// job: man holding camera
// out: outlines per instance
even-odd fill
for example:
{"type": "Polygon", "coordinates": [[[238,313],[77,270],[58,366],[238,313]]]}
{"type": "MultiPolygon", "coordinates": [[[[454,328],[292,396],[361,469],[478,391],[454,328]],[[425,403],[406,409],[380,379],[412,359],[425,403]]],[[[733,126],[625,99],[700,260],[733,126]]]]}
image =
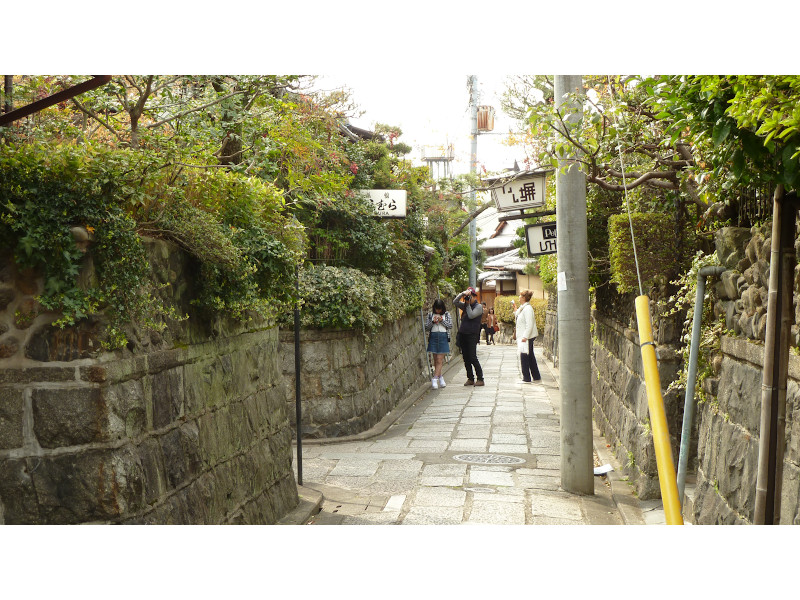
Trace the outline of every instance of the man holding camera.
{"type": "Polygon", "coordinates": [[[478,301],[477,292],[473,287],[469,288],[457,295],[453,302],[454,306],[462,311],[462,317],[457,336],[457,343],[460,347],[466,370],[468,379],[464,385],[484,386],[483,374],[482,369],[477,357],[477,349],[481,328],[481,319],[484,309],[478,301]]]}

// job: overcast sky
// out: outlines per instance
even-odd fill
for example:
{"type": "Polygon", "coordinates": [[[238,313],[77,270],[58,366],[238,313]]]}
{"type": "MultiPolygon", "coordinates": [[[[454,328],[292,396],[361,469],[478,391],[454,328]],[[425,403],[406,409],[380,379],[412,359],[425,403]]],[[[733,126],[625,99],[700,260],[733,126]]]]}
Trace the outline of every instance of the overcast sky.
{"type": "MultiPolygon", "coordinates": [[[[468,173],[470,156],[470,121],[468,80],[469,74],[443,69],[441,73],[434,72],[411,74],[388,72],[384,74],[347,74],[323,75],[316,81],[316,87],[322,89],[347,88],[351,90],[353,100],[364,113],[361,117],[351,119],[351,124],[370,130],[378,123],[398,126],[404,132],[400,140],[414,148],[408,156],[419,164],[423,146],[440,146],[453,145],[455,157],[452,168],[454,174],[468,173]]],[[[522,163],[523,154],[503,143],[510,128],[516,130],[518,126],[500,110],[500,98],[504,89],[505,75],[476,73],[479,91],[479,104],[493,106],[495,110],[495,128],[491,134],[480,134],[478,141],[478,163],[490,172],[512,167],[515,157],[522,163]]]]}

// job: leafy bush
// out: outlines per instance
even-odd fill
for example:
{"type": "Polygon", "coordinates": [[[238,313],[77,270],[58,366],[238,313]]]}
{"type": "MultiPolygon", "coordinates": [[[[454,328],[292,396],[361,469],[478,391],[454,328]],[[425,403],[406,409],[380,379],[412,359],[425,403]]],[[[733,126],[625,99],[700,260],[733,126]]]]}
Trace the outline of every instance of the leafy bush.
{"type": "Polygon", "coordinates": [[[511,302],[516,300],[514,296],[506,295],[508,296],[497,296],[494,301],[494,309],[498,320],[507,323],[514,323],[514,310],[512,307],[511,302]]]}
{"type": "Polygon", "coordinates": [[[272,185],[255,179],[220,171],[191,176],[169,169],[154,170],[142,153],[125,150],[99,150],[88,147],[31,145],[6,148],[0,160],[0,233],[19,266],[41,270],[47,283],[39,301],[45,308],[63,313],[56,325],[68,326],[83,318],[103,311],[109,319],[106,347],[119,348],[127,342],[123,327],[132,320],[159,330],[162,315],[176,316],[154,294],[149,265],[138,233],[171,239],[199,260],[198,297],[192,301],[204,310],[222,312],[243,320],[252,312],[268,317],[294,299],[294,267],[301,259],[305,248],[302,227],[284,214],[283,195],[272,185]],[[95,283],[83,290],[76,279],[84,263],[84,253],[75,245],[70,229],[81,225],[94,235],[90,250],[96,273],[95,283]]]}
{"type": "Polygon", "coordinates": [[[157,316],[169,313],[153,291],[149,277],[149,266],[134,221],[120,206],[114,181],[102,177],[98,155],[71,147],[26,146],[11,152],[7,147],[0,157],[0,220],[4,245],[12,250],[14,260],[21,268],[32,268],[44,274],[45,285],[39,301],[46,309],[63,313],[55,324],[62,327],[104,310],[109,319],[104,345],[109,348],[119,347],[128,342],[122,327],[133,318],[153,328],[161,328],[156,322],[157,316]],[[83,289],[76,278],[83,267],[84,253],[76,244],[70,228],[84,226],[94,237],[91,252],[96,273],[96,285],[83,289]]]}
{"type": "MultiPolygon", "coordinates": [[[[517,297],[509,295],[497,296],[494,301],[494,309],[499,321],[506,323],[515,323],[514,311],[519,306],[517,297]],[[512,306],[512,301],[516,303],[516,306],[512,306]]],[[[540,337],[544,334],[547,300],[532,298],[530,303],[533,308],[535,313],[536,324],[540,337]]]]}
{"type": "MultiPolygon", "coordinates": [[[[680,259],[676,245],[675,224],[674,219],[671,215],[663,213],[631,213],[639,267],[641,272],[642,286],[646,289],[659,275],[670,277],[675,273],[680,259]]],[[[627,213],[610,217],[608,226],[609,238],[611,281],[617,285],[619,292],[625,293],[639,290],[638,280],[629,223],[627,213]]]]}
{"type": "MultiPolygon", "coordinates": [[[[409,295],[403,288],[403,284],[383,276],[369,276],[357,269],[335,267],[323,265],[305,266],[300,272],[301,326],[305,328],[319,328],[360,329],[364,331],[375,331],[386,321],[395,320],[419,306],[412,307],[407,304],[409,295]]],[[[279,319],[280,326],[289,327],[293,322],[293,316],[287,311],[279,319]]]]}
{"type": "Polygon", "coordinates": [[[540,337],[544,335],[546,316],[547,300],[539,298],[532,298],[530,302],[534,310],[537,329],[540,337]]]}

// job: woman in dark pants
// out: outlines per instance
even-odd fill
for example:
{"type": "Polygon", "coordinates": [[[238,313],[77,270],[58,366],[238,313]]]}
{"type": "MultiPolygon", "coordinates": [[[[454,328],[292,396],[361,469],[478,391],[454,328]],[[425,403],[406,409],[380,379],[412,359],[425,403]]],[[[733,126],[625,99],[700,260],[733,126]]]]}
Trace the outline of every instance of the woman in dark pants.
{"type": "Polygon", "coordinates": [[[527,344],[527,352],[520,352],[520,359],[522,375],[522,383],[526,383],[541,382],[541,377],[535,357],[534,352],[534,340],[538,336],[538,332],[535,321],[535,314],[533,309],[529,302],[533,293],[529,290],[523,290],[520,294],[519,298],[521,303],[520,307],[515,311],[516,327],[516,339],[520,342],[527,344]]]}
{"type": "Polygon", "coordinates": [[[467,374],[468,381],[463,385],[484,386],[483,372],[477,357],[477,349],[481,328],[481,318],[483,310],[481,305],[477,300],[477,291],[471,287],[457,295],[453,302],[455,307],[463,311],[458,333],[460,346],[467,374]]]}

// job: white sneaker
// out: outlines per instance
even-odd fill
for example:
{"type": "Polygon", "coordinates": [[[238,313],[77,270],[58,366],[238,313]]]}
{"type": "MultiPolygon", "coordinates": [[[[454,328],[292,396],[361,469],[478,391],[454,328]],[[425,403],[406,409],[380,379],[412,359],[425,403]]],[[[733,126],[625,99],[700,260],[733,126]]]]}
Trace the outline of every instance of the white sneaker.
{"type": "Polygon", "coordinates": [[[437,378],[432,378],[432,389],[438,389],[439,387],[437,378]]]}
{"type": "Polygon", "coordinates": [[[439,387],[444,388],[446,387],[446,384],[444,378],[443,380],[443,376],[440,376],[438,379],[439,387]]]}

